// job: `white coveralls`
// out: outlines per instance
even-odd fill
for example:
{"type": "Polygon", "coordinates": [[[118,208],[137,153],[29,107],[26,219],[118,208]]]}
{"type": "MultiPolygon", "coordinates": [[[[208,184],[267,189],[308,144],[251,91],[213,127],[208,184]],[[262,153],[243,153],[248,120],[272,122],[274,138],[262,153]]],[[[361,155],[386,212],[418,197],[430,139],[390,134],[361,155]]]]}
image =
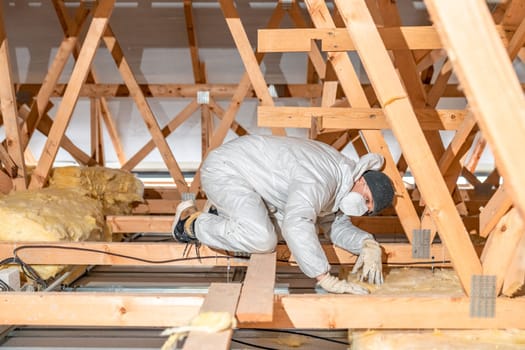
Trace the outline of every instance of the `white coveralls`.
{"type": "MultiPolygon", "coordinates": [[[[277,221],[282,235],[302,271],[309,277],[314,278],[329,271],[330,266],[319,241],[316,228],[318,218],[338,212],[340,201],[348,194],[356,180],[367,170],[380,170],[384,158],[378,154],[367,154],[356,162],[344,156],[334,148],[320,142],[297,138],[249,135],[241,137],[225,144],[209,153],[201,168],[202,187],[211,203],[217,208],[219,215],[203,213],[196,219],[195,230],[197,239],[204,244],[214,248],[237,252],[258,253],[272,252],[276,247],[278,236],[271,216],[277,221]]],[[[354,226],[346,215],[338,214],[332,224],[329,237],[334,244],[355,254],[359,254],[365,239],[373,238],[370,234],[354,226]]]]}

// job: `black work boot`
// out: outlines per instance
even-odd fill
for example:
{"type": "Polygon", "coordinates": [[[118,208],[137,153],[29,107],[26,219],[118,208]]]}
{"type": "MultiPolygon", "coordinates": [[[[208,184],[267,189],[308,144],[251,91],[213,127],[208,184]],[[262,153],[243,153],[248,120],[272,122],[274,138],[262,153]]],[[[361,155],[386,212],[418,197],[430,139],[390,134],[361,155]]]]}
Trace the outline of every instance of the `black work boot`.
{"type": "Polygon", "coordinates": [[[181,202],[177,207],[177,208],[172,228],[173,235],[176,240],[183,243],[197,243],[198,241],[195,234],[195,221],[201,213],[197,208],[193,200],[187,200],[181,202]]]}

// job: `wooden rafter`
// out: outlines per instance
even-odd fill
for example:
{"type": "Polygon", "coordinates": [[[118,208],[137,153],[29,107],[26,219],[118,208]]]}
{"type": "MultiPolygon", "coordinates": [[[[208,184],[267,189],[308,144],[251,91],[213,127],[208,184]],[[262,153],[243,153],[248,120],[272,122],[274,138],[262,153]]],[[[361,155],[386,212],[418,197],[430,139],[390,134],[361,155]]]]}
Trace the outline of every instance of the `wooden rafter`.
{"type": "MultiPolygon", "coordinates": [[[[413,230],[420,228],[420,221],[400,175],[381,131],[375,130],[363,130],[362,135],[371,152],[381,153],[385,159],[385,171],[393,181],[396,193],[395,209],[402,221],[403,226],[408,239],[411,240],[413,230]]],[[[370,106],[366,96],[363,91],[358,77],[346,52],[329,52],[328,57],[336,73],[342,88],[353,108],[369,108],[370,106]]],[[[321,0],[311,0],[305,2],[313,22],[317,28],[335,28],[335,24],[325,3],[321,0]]]]}
{"type": "MultiPolygon", "coordinates": [[[[273,99],[270,94],[262,73],[260,69],[259,63],[250,43],[236,8],[232,0],[219,0],[224,16],[245,67],[245,69],[250,79],[252,85],[259,99],[259,104],[265,106],[273,106],[274,104],[273,99]]],[[[285,130],[281,128],[272,128],[272,133],[276,135],[286,136],[285,130]]],[[[278,3],[277,8],[281,7],[280,3],[278,3]]]]}
{"type": "Polygon", "coordinates": [[[104,41],[115,62],[126,85],[130,91],[138,109],[140,112],[148,129],[152,136],[152,139],[159,151],[166,165],[168,170],[177,186],[179,192],[187,192],[188,187],[181,170],[175,158],[149,105],[124,55],[122,49],[109,25],[108,25],[103,36],[104,41]]]}
{"type": "Polygon", "coordinates": [[[518,250],[520,240],[525,236],[525,224],[514,208],[503,217],[490,235],[486,243],[481,256],[481,260],[483,264],[483,273],[487,275],[496,275],[496,294],[499,294],[503,285],[505,276],[508,270],[516,251],[518,250]]]}
{"type": "MultiPolygon", "coordinates": [[[[226,135],[232,124],[243,100],[246,97],[249,90],[252,85],[249,73],[245,72],[236,88],[231,100],[228,108],[219,124],[215,129],[214,133],[210,141],[208,152],[209,152],[222,144],[226,135]]],[[[267,25],[268,28],[276,28],[280,23],[284,15],[284,12],[278,3],[267,25]]],[[[200,183],[200,166],[197,170],[190,188],[191,193],[196,193],[199,191],[200,183]]],[[[264,56],[264,53],[255,53],[255,59],[258,67],[264,56]]],[[[240,23],[234,19],[236,29],[240,23]]],[[[248,53],[244,53],[248,56],[248,61],[251,62],[248,53]]],[[[239,31],[243,32],[242,25],[239,31]]],[[[260,75],[260,69],[256,68],[259,72],[260,75]]]]}
{"type": "MultiPolygon", "coordinates": [[[[121,165],[125,162],[126,158],[120,138],[118,134],[116,125],[111,115],[107,101],[104,96],[96,96],[100,104],[100,114],[108,132],[116,154],[121,165]]],[[[70,33],[74,33],[79,30],[75,26],[81,19],[72,20],[69,16],[63,1],[53,0],[55,11],[60,22],[64,33],[67,37],[70,33]]],[[[87,83],[96,83],[98,80],[95,70],[91,67],[86,80],[87,83]]],[[[79,46],[77,41],[72,51],[73,56],[77,61],[79,53],[79,46]]],[[[85,10],[85,4],[81,3],[77,12],[78,13],[82,14],[81,10],[85,10]]],[[[103,156],[104,151],[103,148],[100,152],[103,156]]]]}
{"type": "Polygon", "coordinates": [[[16,97],[13,84],[8,42],[7,36],[4,28],[3,11],[0,5],[0,78],[0,101],[6,138],[6,143],[7,157],[11,159],[15,167],[10,175],[12,176],[13,186],[15,190],[27,189],[27,173],[24,156],[24,150],[22,145],[16,97]]]}
{"type": "Polygon", "coordinates": [[[184,13],[186,25],[186,29],[192,65],[194,80],[195,83],[206,83],[206,74],[205,67],[204,63],[200,59],[198,49],[198,42],[197,37],[195,32],[192,0],[184,0],[184,13]]]}
{"type": "Polygon", "coordinates": [[[470,293],[471,275],[481,273],[481,264],[474,250],[468,234],[459,216],[435,161],[430,157],[431,151],[418,124],[415,114],[375,25],[363,0],[341,1],[337,0],[336,4],[345,22],[347,30],[353,41],[362,60],[370,80],[377,94],[388,120],[414,175],[419,188],[430,210],[432,217],[438,228],[442,239],[451,253],[452,262],[466,293],[470,293]]]}
{"type": "MultiPolygon", "coordinates": [[[[28,145],[30,140],[34,132],[39,126],[40,121],[49,108],[50,102],[50,98],[54,91],[54,89],[67,62],[77,43],[79,33],[87,17],[89,11],[81,4],[77,10],[74,21],[69,24],[69,28],[65,37],[60,44],[56,54],[45,77],[41,86],[40,85],[25,120],[24,127],[23,142],[24,150],[28,145]]],[[[53,4],[57,4],[57,1],[53,1],[53,4]]]]}
{"type": "Polygon", "coordinates": [[[454,54],[453,66],[464,88],[468,100],[476,117],[478,124],[493,152],[498,170],[505,180],[510,195],[522,218],[525,217],[525,192],[522,185],[521,175],[525,169],[525,161],[522,160],[520,147],[515,140],[519,140],[525,132],[525,118],[522,114],[525,109],[525,100],[519,87],[519,83],[504,47],[498,36],[486,6],[480,2],[469,0],[458,2],[450,0],[438,1],[425,1],[437,29],[448,51],[454,54]],[[474,40],[469,36],[476,31],[478,40],[474,40]],[[493,74],[478,74],[485,71],[498,72],[493,74]],[[470,51],[470,47],[477,47],[475,52],[470,51]],[[460,21],[462,30],[458,30],[457,26],[460,21]],[[490,98],[495,95],[499,98],[490,98]]]}
{"type": "Polygon", "coordinates": [[[62,138],[69,123],[74,108],[76,104],[81,86],[86,78],[100,40],[105,30],[114,7],[115,0],[104,0],[99,3],[95,10],[91,24],[87,32],[86,37],[79,55],[79,59],[74,66],[70,81],[67,88],[63,99],[57,111],[56,117],[47,140],[42,154],[31,178],[29,188],[41,188],[46,183],[48,175],[55,159],[62,138]]]}

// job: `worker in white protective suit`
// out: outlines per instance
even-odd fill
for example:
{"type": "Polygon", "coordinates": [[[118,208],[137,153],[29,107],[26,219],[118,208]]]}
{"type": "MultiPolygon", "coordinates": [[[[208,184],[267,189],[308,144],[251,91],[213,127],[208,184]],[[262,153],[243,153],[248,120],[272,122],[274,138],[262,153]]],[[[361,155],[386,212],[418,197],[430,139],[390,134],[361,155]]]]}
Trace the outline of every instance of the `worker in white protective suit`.
{"type": "Polygon", "coordinates": [[[346,157],[335,149],[323,143],[299,138],[249,135],[244,136],[224,144],[209,153],[201,168],[201,182],[208,199],[216,209],[216,213],[199,212],[192,201],[183,201],[177,208],[173,228],[174,237],[180,242],[205,244],[213,248],[236,252],[255,253],[267,253],[275,250],[280,232],[301,269],[308,277],[317,279],[318,285],[328,292],[337,293],[368,294],[368,290],[360,285],[342,280],[330,274],[330,266],[319,240],[316,225],[318,219],[330,215],[334,216],[328,235],[334,244],[359,256],[352,273],[362,268],[361,280],[379,284],[383,283],[381,248],[372,235],[351,224],[349,216],[358,216],[377,213],[392,203],[394,192],[390,179],[379,170],[383,164],[383,156],[372,153],[365,155],[356,162],[346,157]]]}

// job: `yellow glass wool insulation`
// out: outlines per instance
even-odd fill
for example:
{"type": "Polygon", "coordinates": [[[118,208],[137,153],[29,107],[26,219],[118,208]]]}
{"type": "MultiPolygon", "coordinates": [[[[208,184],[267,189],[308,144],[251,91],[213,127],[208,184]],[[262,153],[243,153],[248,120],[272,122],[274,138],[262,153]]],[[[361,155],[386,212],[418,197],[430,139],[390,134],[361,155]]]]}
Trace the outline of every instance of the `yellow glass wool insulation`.
{"type": "MultiPolygon", "coordinates": [[[[0,197],[0,241],[30,241],[35,242],[62,241],[106,240],[108,236],[100,202],[84,195],[76,189],[69,189],[45,188],[40,190],[22,191],[14,192],[8,195],[0,197]]],[[[44,280],[54,276],[63,269],[63,266],[32,266],[44,280]]]]}
{"type": "Polygon", "coordinates": [[[411,350],[425,350],[429,349],[442,350],[516,350],[525,348],[525,331],[512,329],[506,330],[495,330],[447,330],[423,331],[418,332],[412,331],[373,331],[349,333],[351,344],[351,350],[375,350],[377,349],[388,350],[406,349],[411,350]]]}
{"type": "Polygon", "coordinates": [[[91,167],[85,167],[70,166],[64,167],[54,168],[49,181],[49,188],[77,188],[82,190],[89,196],[101,201],[105,215],[119,215],[131,213],[132,208],[131,204],[135,202],[143,202],[144,187],[141,181],[135,177],[132,173],[119,169],[114,169],[97,166],[91,167]]]}

